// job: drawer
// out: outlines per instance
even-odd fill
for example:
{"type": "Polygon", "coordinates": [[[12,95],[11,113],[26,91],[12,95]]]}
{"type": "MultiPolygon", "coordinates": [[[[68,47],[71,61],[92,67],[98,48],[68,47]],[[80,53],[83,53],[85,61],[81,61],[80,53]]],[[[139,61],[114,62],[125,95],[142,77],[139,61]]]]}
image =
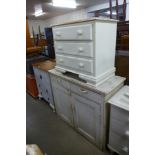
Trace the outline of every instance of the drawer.
{"type": "Polygon", "coordinates": [[[121,136],[124,136],[129,137],[129,122],[128,121],[126,122],[121,122],[115,119],[110,118],[110,130],[121,136]]]}
{"type": "Polygon", "coordinates": [[[85,24],[83,25],[71,25],[73,26],[69,25],[70,26],[57,27],[53,28],[54,41],[55,40],[92,40],[92,24],[85,24]]]}
{"type": "Polygon", "coordinates": [[[111,105],[111,115],[110,113],[111,117],[111,118],[123,123],[129,123],[129,112],[123,109],[113,105],[111,105]]]}
{"type": "Polygon", "coordinates": [[[60,55],[56,55],[56,61],[57,65],[64,66],[64,67],[72,70],[72,69],[75,70],[80,71],[84,73],[93,73],[93,60],[82,59],[82,58],[71,57],[60,55]]]}
{"type": "Polygon", "coordinates": [[[129,152],[129,139],[125,137],[121,136],[118,135],[112,132],[110,132],[109,137],[109,145],[116,150],[117,150],[118,153],[123,151],[127,153],[129,152]]]}
{"type": "Polygon", "coordinates": [[[93,44],[92,42],[88,43],[71,42],[66,42],[56,41],[55,44],[55,52],[59,54],[69,54],[79,56],[93,57],[93,44]]]}
{"type": "Polygon", "coordinates": [[[98,94],[83,87],[73,84],[71,84],[71,92],[74,92],[76,94],[80,95],[80,96],[88,99],[97,103],[101,103],[102,104],[103,103],[103,99],[102,95],[98,94]]]}
{"type": "Polygon", "coordinates": [[[51,75],[51,79],[52,87],[54,87],[68,94],[69,92],[70,94],[70,86],[68,82],[56,76],[51,75]]]}

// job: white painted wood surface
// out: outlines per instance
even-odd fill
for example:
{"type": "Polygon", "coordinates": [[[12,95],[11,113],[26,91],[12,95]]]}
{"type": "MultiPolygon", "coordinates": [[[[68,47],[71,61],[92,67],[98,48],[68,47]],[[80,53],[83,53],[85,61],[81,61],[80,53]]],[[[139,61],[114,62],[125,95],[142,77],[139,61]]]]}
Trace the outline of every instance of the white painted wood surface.
{"type": "Polygon", "coordinates": [[[72,42],[58,41],[60,42],[55,42],[55,52],[58,54],[63,54],[73,56],[89,57],[92,58],[93,56],[93,43],[91,42],[83,42],[85,43],[73,41],[72,42]]]}
{"type": "Polygon", "coordinates": [[[108,147],[112,150],[113,150],[119,153],[119,154],[128,155],[129,153],[129,87],[127,86],[125,86],[121,88],[108,102],[111,106],[110,110],[110,114],[109,139],[108,147]]]}
{"type": "MultiPolygon", "coordinates": [[[[72,93],[72,98],[73,107],[74,121],[76,130],[78,131],[88,139],[99,146],[100,147],[102,147],[103,139],[101,135],[101,129],[103,129],[101,119],[101,108],[102,108],[101,104],[96,103],[90,100],[80,96],[74,93],[72,93]]],[[[103,103],[103,98],[102,101],[103,103]]]]}
{"type": "Polygon", "coordinates": [[[129,111],[129,86],[125,86],[121,89],[108,101],[109,103],[119,107],[128,111],[129,111]]]}
{"type": "Polygon", "coordinates": [[[96,18],[84,20],[76,21],[64,24],[53,26],[54,39],[55,43],[56,59],[57,59],[56,68],[58,71],[63,72],[69,71],[78,74],[81,78],[85,80],[90,84],[97,86],[109,78],[115,75],[115,69],[114,65],[115,57],[116,32],[117,23],[115,20],[96,18]],[[68,63],[72,60],[71,64],[68,63]],[[91,67],[88,69],[88,65],[91,67]]]}
{"type": "Polygon", "coordinates": [[[93,36],[92,29],[92,24],[81,24],[79,25],[74,25],[59,27],[54,27],[53,30],[53,36],[55,41],[62,40],[92,40],[92,34],[93,36]]]}
{"type": "Polygon", "coordinates": [[[101,149],[105,148],[106,132],[106,122],[106,116],[105,107],[108,99],[120,89],[123,85],[125,78],[119,77],[114,77],[108,80],[100,86],[98,87],[93,87],[76,79],[72,77],[69,77],[53,69],[49,71],[51,77],[51,81],[53,90],[54,98],[56,109],[56,111],[61,118],[71,125],[75,127],[75,129],[85,137],[92,142],[101,149]]]}
{"type": "Polygon", "coordinates": [[[37,84],[37,87],[39,92],[39,96],[40,98],[44,98],[49,104],[53,109],[54,111],[55,107],[53,98],[53,94],[51,86],[51,82],[49,74],[49,72],[47,72],[37,68],[38,67],[33,67],[34,72],[37,84]]]}

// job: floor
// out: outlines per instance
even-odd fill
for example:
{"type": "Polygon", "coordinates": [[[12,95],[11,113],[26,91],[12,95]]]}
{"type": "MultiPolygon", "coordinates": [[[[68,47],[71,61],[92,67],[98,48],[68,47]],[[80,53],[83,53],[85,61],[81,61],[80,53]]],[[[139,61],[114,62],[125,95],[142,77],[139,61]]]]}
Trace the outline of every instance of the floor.
{"type": "Polygon", "coordinates": [[[67,124],[62,120],[54,113],[52,111],[46,102],[41,100],[35,99],[28,94],[26,96],[27,100],[26,107],[26,128],[27,132],[26,137],[26,143],[29,144],[38,144],[43,151],[48,155],[109,155],[109,153],[104,153],[101,151],[96,147],[75,131],[67,124]]]}

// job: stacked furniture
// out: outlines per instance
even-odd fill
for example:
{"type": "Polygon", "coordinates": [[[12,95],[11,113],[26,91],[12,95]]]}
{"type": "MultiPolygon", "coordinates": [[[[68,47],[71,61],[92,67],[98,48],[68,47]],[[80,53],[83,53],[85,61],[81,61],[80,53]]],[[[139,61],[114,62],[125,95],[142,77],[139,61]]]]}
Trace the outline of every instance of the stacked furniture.
{"type": "Polygon", "coordinates": [[[94,86],[99,85],[107,79],[115,75],[115,69],[114,64],[115,56],[116,30],[117,24],[116,20],[94,18],[92,19],[84,20],[67,23],[59,25],[53,26],[54,41],[56,56],[56,69],[62,72],[67,72],[67,71],[78,74],[80,78],[84,80],[88,83],[94,86]]]}
{"type": "Polygon", "coordinates": [[[73,127],[74,127],[76,131],[77,131],[101,149],[105,148],[106,143],[106,135],[107,135],[106,131],[107,125],[106,108],[106,104],[109,98],[115,94],[123,85],[125,78],[117,76],[112,77],[110,78],[99,86],[97,87],[93,87],[88,84],[81,81],[75,77],[71,74],[64,75],[57,71],[57,70],[54,69],[49,71],[51,77],[51,81],[54,99],[55,104],[56,112],[61,118],[73,127]]]}
{"type": "Polygon", "coordinates": [[[120,154],[121,155],[128,155],[129,153],[129,87],[127,86],[125,86],[119,90],[108,102],[109,104],[110,102],[110,118],[109,135],[109,139],[108,146],[111,150],[120,154]]]}
{"type": "Polygon", "coordinates": [[[56,56],[56,65],[54,69],[49,70],[50,78],[51,82],[54,101],[56,112],[59,116],[81,134],[94,144],[101,149],[105,149],[109,140],[109,146],[111,146],[111,138],[110,141],[108,133],[112,134],[111,133],[111,128],[109,129],[109,112],[110,114],[108,100],[122,88],[124,84],[125,78],[117,76],[115,76],[115,69],[114,64],[115,60],[116,30],[117,23],[115,20],[107,19],[94,18],[91,19],[76,21],[53,26],[53,31],[54,41],[56,56]]]}
{"type": "Polygon", "coordinates": [[[48,70],[53,69],[55,66],[55,60],[44,60],[46,61],[38,62],[33,64],[33,68],[36,80],[39,93],[39,95],[38,93],[39,98],[43,98],[46,102],[47,101],[54,111],[55,107],[54,104],[53,95],[51,87],[51,81],[49,75],[48,70]]]}

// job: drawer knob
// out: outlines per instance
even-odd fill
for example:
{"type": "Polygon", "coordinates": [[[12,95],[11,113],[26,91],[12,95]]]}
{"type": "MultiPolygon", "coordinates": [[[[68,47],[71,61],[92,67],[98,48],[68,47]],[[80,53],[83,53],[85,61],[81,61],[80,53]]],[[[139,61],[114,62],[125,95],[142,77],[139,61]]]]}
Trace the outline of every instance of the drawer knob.
{"type": "Polygon", "coordinates": [[[84,51],[83,48],[79,48],[79,52],[82,53],[84,51]]]}
{"type": "Polygon", "coordinates": [[[60,32],[56,32],[56,36],[61,36],[61,33],[60,32]]]}
{"type": "Polygon", "coordinates": [[[62,59],[59,60],[61,64],[62,63],[65,61],[62,59]]]}
{"type": "Polygon", "coordinates": [[[62,50],[62,47],[60,46],[59,45],[58,50],[62,50]]]}
{"type": "Polygon", "coordinates": [[[84,67],[84,64],[83,63],[79,63],[79,67],[82,68],[84,67]]]}
{"type": "Polygon", "coordinates": [[[78,30],[77,33],[78,35],[82,35],[83,33],[83,31],[82,30],[78,30]]]}

